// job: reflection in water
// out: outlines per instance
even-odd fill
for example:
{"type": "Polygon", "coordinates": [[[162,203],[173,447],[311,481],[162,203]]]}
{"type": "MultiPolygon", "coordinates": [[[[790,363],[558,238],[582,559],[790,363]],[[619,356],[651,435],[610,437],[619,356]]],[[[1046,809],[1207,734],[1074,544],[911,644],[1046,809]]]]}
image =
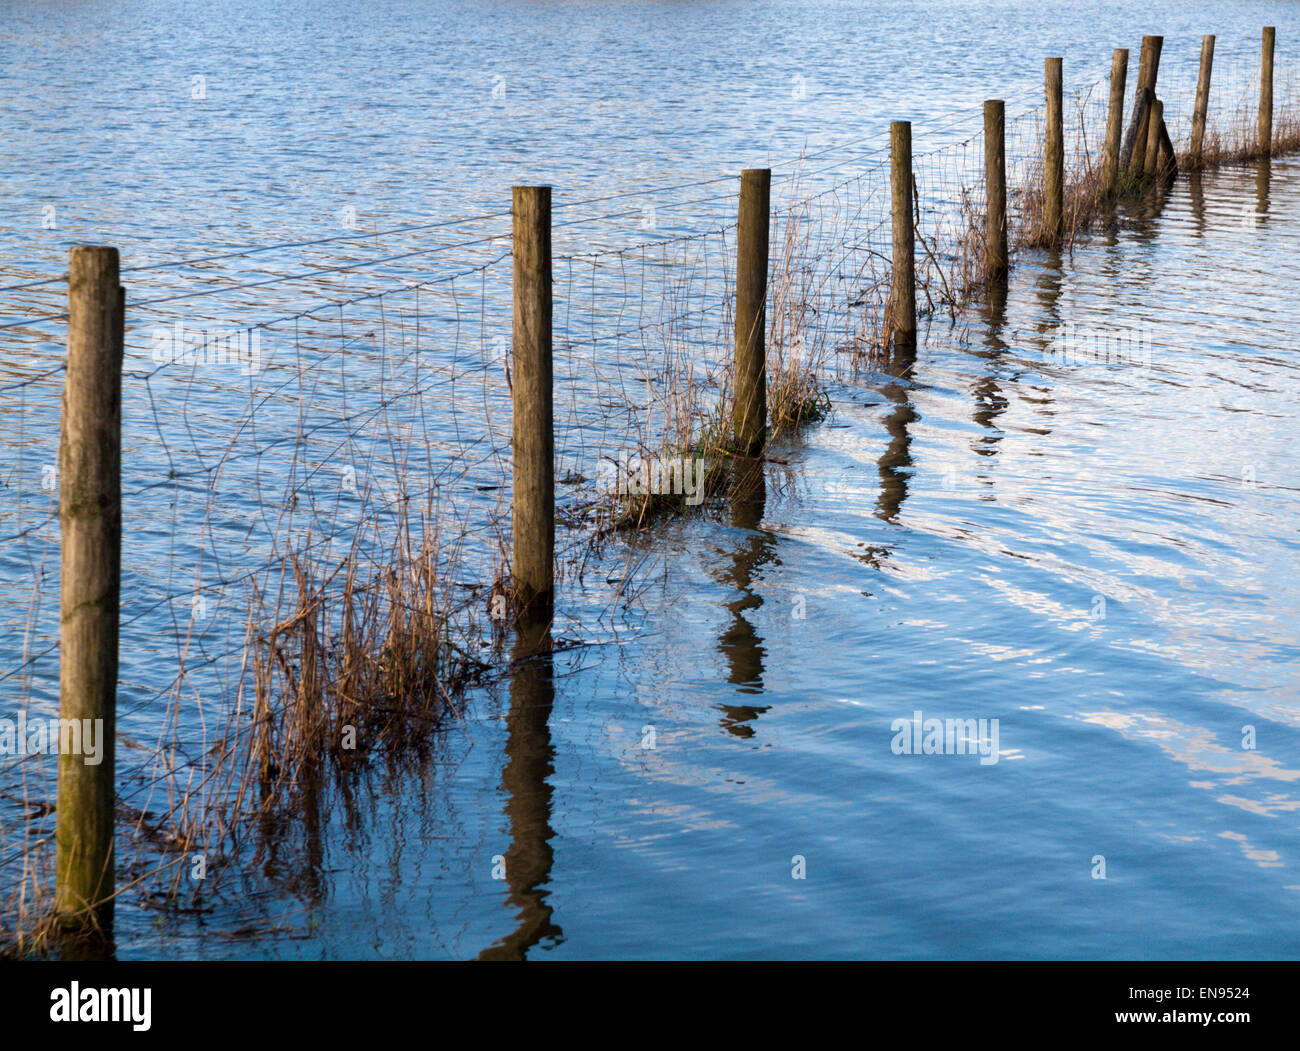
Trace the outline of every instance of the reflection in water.
{"type": "Polygon", "coordinates": [[[987,349],[976,354],[990,360],[991,366],[976,382],[972,392],[976,401],[974,420],[989,433],[979,436],[974,445],[974,452],[986,456],[996,456],[1003,435],[996,421],[1006,410],[1009,404],[997,381],[993,367],[1009,346],[1002,337],[1006,319],[1007,285],[1005,279],[990,282],[987,292],[987,301],[978,307],[987,324],[984,341],[987,349]]]}
{"type": "Polygon", "coordinates": [[[514,646],[507,728],[506,763],[502,776],[512,843],[505,855],[506,880],[509,887],[508,902],[517,909],[519,924],[516,930],[479,954],[481,960],[524,960],[532,947],[549,938],[558,943],[562,938],[562,929],[553,923],[548,890],[542,889],[549,883],[553,861],[551,815],[553,789],[547,780],[554,773],[554,750],[548,725],[554,699],[553,660],[549,616],[544,620],[519,625],[514,646]]]}
{"type": "Polygon", "coordinates": [[[1035,280],[1036,297],[1041,309],[1035,328],[1045,337],[1044,350],[1051,350],[1047,343],[1059,338],[1062,325],[1060,303],[1064,280],[1061,249],[1054,245],[1044,251],[1042,263],[1035,280]]]}
{"type": "Polygon", "coordinates": [[[108,962],[115,961],[116,946],[110,925],[106,930],[83,932],[55,932],[61,961],[82,962],[108,962]]]}
{"type": "Polygon", "coordinates": [[[1256,225],[1262,224],[1269,211],[1269,201],[1272,167],[1272,160],[1268,157],[1259,158],[1256,170],[1255,184],[1256,198],[1256,225]]]}
{"type": "Polygon", "coordinates": [[[1191,211],[1195,221],[1195,230],[1196,236],[1204,238],[1206,224],[1202,173],[1200,169],[1194,169],[1187,174],[1187,182],[1189,194],[1191,211]]]}
{"type": "MultiPolygon", "coordinates": [[[[766,509],[766,479],[761,459],[739,459],[735,465],[735,479],[730,501],[730,522],[745,534],[731,555],[730,566],[720,577],[721,582],[734,586],[742,593],[740,597],[725,605],[733,619],[719,637],[719,649],[727,661],[729,682],[742,693],[759,694],[763,693],[764,657],[766,652],[762,640],[745,614],[760,608],[764,599],[751,588],[754,576],[761,567],[775,560],[774,536],[760,528],[766,509]]],[[[752,737],[754,730],[749,724],[769,706],[723,705],[721,724],[729,732],[738,737],[752,737]]]]}
{"type": "Polygon", "coordinates": [[[896,406],[884,421],[890,440],[878,463],[882,489],[876,506],[876,516],[895,524],[902,503],[906,498],[910,468],[912,464],[909,427],[918,417],[910,396],[910,385],[916,360],[915,347],[896,346],[889,361],[884,367],[884,371],[899,381],[886,384],[879,391],[896,406]]]}

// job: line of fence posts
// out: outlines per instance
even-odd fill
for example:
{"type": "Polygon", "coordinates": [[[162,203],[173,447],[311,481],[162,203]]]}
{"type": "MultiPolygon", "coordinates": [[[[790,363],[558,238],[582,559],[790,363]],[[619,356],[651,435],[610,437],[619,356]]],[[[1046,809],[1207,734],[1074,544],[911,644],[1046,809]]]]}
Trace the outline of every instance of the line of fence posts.
{"type": "MultiPolygon", "coordinates": [[[[551,338],[550,188],[517,186],[514,191],[514,321],[512,346],[514,423],[513,578],[517,608],[549,616],[554,586],[554,487],[551,338]]],[[[731,421],[738,454],[754,457],[762,451],[767,429],[765,341],[770,235],[770,169],[748,169],[741,174],[737,229],[734,389],[731,421]]],[[[1168,170],[1176,160],[1155,92],[1163,37],[1149,34],[1143,38],[1132,118],[1121,144],[1129,49],[1114,48],[1102,176],[1105,194],[1117,194],[1122,173],[1131,179],[1168,170]]],[[[896,349],[915,347],[917,327],[911,122],[894,120],[890,125],[892,266],[887,314],[889,340],[896,349]]],[[[1005,170],[1005,101],[987,100],[984,105],[986,208],[985,274],[989,281],[1005,276],[1009,263],[1005,170]]],[[[1062,57],[1045,58],[1044,222],[1048,236],[1059,240],[1064,230],[1064,134],[1062,57]]],[[[1215,37],[1203,37],[1191,157],[1198,164],[1203,147],[1215,37]]],[[[1271,137],[1273,31],[1264,29],[1259,132],[1261,153],[1267,151],[1271,137]]]]}
{"type": "MultiPolygon", "coordinates": [[[[56,912],[65,928],[111,925],[114,890],[114,769],[121,549],[121,388],[124,306],[116,248],[77,245],[69,256],[68,361],[61,421],[59,517],[61,536],[60,717],[101,721],[105,755],[96,767],[61,749],[58,772],[56,912]]],[[[549,186],[516,186],[512,203],[512,321],[513,585],[517,613],[532,621],[551,619],[554,593],[554,464],[551,191],[549,186]]],[[[765,340],[770,234],[770,168],[742,172],[738,209],[733,423],[738,453],[761,454],[767,430],[765,340]]],[[[1115,194],[1122,171],[1132,176],[1156,172],[1173,153],[1155,90],[1163,37],[1144,36],[1133,113],[1122,147],[1120,138],[1129,52],[1114,50],[1103,172],[1104,190],[1115,194]]],[[[897,120],[890,126],[892,254],[888,333],[896,349],[915,347],[917,326],[911,123],[897,120]]],[[[1004,100],[986,100],[984,107],[987,231],[985,267],[988,279],[1003,277],[1008,267],[1004,100]]],[[[1064,220],[1064,171],[1062,58],[1046,58],[1045,222],[1051,235],[1060,237],[1064,220]]],[[[1271,152],[1274,27],[1263,28],[1258,143],[1262,156],[1271,152]]],[[[1215,36],[1203,37],[1191,150],[1193,165],[1202,158],[1215,36]]]]}

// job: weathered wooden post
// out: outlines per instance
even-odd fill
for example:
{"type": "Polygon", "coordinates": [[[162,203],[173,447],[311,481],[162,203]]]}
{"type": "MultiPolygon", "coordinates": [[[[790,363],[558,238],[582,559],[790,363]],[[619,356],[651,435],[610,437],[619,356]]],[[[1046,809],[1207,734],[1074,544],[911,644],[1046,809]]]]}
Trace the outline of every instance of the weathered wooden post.
{"type": "Polygon", "coordinates": [[[892,341],[896,349],[907,350],[915,346],[917,331],[915,281],[915,233],[912,188],[911,122],[894,120],[891,124],[891,189],[892,257],[891,291],[889,315],[892,341]]]}
{"type": "Polygon", "coordinates": [[[1113,196],[1118,189],[1119,163],[1123,125],[1123,110],[1129,53],[1128,49],[1116,48],[1113,52],[1108,117],[1103,168],[1103,191],[1108,196],[1113,196]]]}
{"type": "Polygon", "coordinates": [[[1215,36],[1211,34],[1203,36],[1196,96],[1193,117],[1191,146],[1189,153],[1189,163],[1192,168],[1201,168],[1203,161],[1203,147],[1207,121],[1208,106],[1215,41],[1215,36]]]}
{"type": "Polygon", "coordinates": [[[1141,176],[1144,162],[1148,128],[1149,105],[1154,96],[1163,36],[1144,36],[1140,58],[1138,83],[1136,89],[1134,115],[1126,136],[1122,164],[1123,169],[1134,177],[1141,176]]]}
{"type": "Polygon", "coordinates": [[[1260,155],[1266,157],[1271,155],[1273,98],[1273,77],[1275,34],[1275,27],[1263,28],[1259,110],[1258,144],[1260,155]]]}
{"type": "Polygon", "coordinates": [[[742,172],[738,215],[735,328],[735,388],[732,421],[737,453],[744,456],[758,456],[765,445],[767,422],[765,342],[770,224],[770,169],[749,169],[742,172]]]}
{"type": "Polygon", "coordinates": [[[987,280],[994,280],[1004,275],[1008,268],[1008,234],[1006,208],[1005,133],[1005,100],[992,99],[984,102],[985,177],[987,230],[985,260],[987,280]]]}
{"type": "Polygon", "coordinates": [[[69,256],[67,360],[59,452],[59,518],[61,535],[60,714],[61,724],[57,782],[56,855],[56,912],[64,929],[108,931],[112,924],[114,887],[115,725],[118,658],[121,531],[121,378],[123,358],[124,293],[119,284],[119,256],[116,247],[75,246],[69,256]],[[92,732],[100,744],[99,762],[91,766],[86,736],[92,732]]]}
{"type": "Polygon", "coordinates": [[[551,192],[550,186],[517,186],[513,188],[513,329],[512,333],[513,571],[515,609],[522,621],[548,620],[552,609],[554,550],[554,476],[552,326],[551,192]]]}
{"type": "Polygon", "coordinates": [[[1045,58],[1046,119],[1044,219],[1046,230],[1052,241],[1060,240],[1064,227],[1064,154],[1063,131],[1063,82],[1062,61],[1060,57],[1045,58]]]}
{"type": "Polygon", "coordinates": [[[1159,168],[1161,137],[1161,130],[1163,122],[1163,102],[1157,98],[1151,104],[1148,116],[1148,132],[1145,146],[1143,168],[1144,173],[1154,176],[1158,174],[1159,168]]]}

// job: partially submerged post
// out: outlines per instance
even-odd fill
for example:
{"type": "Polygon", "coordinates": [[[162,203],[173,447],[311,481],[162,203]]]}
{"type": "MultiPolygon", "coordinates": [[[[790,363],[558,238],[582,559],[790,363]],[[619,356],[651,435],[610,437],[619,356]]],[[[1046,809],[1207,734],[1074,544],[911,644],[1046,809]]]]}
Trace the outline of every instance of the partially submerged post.
{"type": "Polygon", "coordinates": [[[1145,158],[1145,147],[1148,131],[1147,123],[1150,102],[1154,97],[1163,37],[1144,35],[1140,58],[1138,82],[1136,88],[1134,116],[1125,138],[1122,166],[1130,176],[1141,176],[1145,158]]]}
{"type": "Polygon", "coordinates": [[[1064,161],[1062,92],[1063,88],[1062,60],[1059,56],[1045,59],[1046,126],[1045,157],[1045,187],[1044,220],[1047,236],[1053,241],[1061,239],[1064,227],[1064,161]]]}
{"type": "Polygon", "coordinates": [[[1155,94],[1146,88],[1138,88],[1132,121],[1126,139],[1121,166],[1131,184],[1139,178],[1145,157],[1145,146],[1148,130],[1147,117],[1155,94]]]}
{"type": "Polygon", "coordinates": [[[758,456],[764,448],[767,427],[765,342],[770,220],[770,169],[750,169],[742,172],[738,218],[737,244],[735,332],[735,395],[731,414],[737,452],[744,456],[758,456]]]}
{"type": "Polygon", "coordinates": [[[1116,48],[1113,52],[1108,117],[1103,168],[1103,191],[1108,196],[1112,196],[1117,192],[1118,184],[1124,100],[1129,53],[1128,49],[1116,48]]]}
{"type": "Polygon", "coordinates": [[[1258,144],[1260,156],[1267,157],[1271,154],[1273,96],[1273,77],[1275,34],[1275,27],[1264,27],[1263,32],[1259,108],[1258,144]]]}
{"type": "Polygon", "coordinates": [[[1189,153],[1189,163],[1192,168],[1200,168],[1203,162],[1203,148],[1206,126],[1215,41],[1215,35],[1209,34],[1203,36],[1196,97],[1193,118],[1191,145],[1189,153]]]}
{"type": "Polygon", "coordinates": [[[69,254],[67,363],[59,451],[59,517],[61,537],[60,718],[80,731],[65,741],[60,733],[57,785],[56,852],[56,913],[64,929],[109,931],[113,917],[115,720],[118,655],[121,532],[121,389],[124,295],[119,283],[119,255],[115,247],[77,246],[69,254]],[[88,765],[87,733],[93,733],[101,746],[98,764],[88,765]]]}
{"type": "Polygon", "coordinates": [[[551,191],[549,186],[517,186],[513,188],[513,329],[512,333],[513,575],[515,609],[522,621],[550,620],[553,599],[554,517],[551,208],[551,191]]]}
{"type": "Polygon", "coordinates": [[[1159,141],[1156,170],[1158,177],[1169,182],[1177,172],[1177,156],[1165,122],[1162,115],[1159,125],[1159,141]]]}
{"type": "Polygon", "coordinates": [[[912,189],[911,123],[907,121],[893,121],[891,125],[891,190],[892,258],[891,290],[889,316],[892,341],[896,349],[907,350],[915,346],[917,326],[916,318],[915,271],[915,234],[912,189]]]}
{"type": "Polygon", "coordinates": [[[1005,132],[1005,111],[1004,100],[992,99],[984,102],[985,179],[987,232],[985,258],[986,280],[995,280],[1006,273],[1008,266],[1008,235],[1006,209],[1005,132]]]}

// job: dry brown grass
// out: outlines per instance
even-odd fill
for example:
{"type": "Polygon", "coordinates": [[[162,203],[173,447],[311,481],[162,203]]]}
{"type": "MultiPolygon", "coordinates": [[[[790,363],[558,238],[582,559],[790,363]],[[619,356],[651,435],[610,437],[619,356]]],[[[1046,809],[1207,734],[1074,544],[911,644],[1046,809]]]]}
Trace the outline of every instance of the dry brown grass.
{"type": "MultiPolygon", "coordinates": [[[[1236,117],[1224,126],[1207,127],[1199,168],[1204,169],[1261,159],[1258,129],[1258,115],[1247,110],[1238,110],[1236,117]]],[[[1281,113],[1275,113],[1271,139],[1271,155],[1279,155],[1300,151],[1300,111],[1289,110],[1281,113]]],[[[1189,142],[1179,153],[1180,168],[1191,170],[1193,159],[1189,142]]]]}

